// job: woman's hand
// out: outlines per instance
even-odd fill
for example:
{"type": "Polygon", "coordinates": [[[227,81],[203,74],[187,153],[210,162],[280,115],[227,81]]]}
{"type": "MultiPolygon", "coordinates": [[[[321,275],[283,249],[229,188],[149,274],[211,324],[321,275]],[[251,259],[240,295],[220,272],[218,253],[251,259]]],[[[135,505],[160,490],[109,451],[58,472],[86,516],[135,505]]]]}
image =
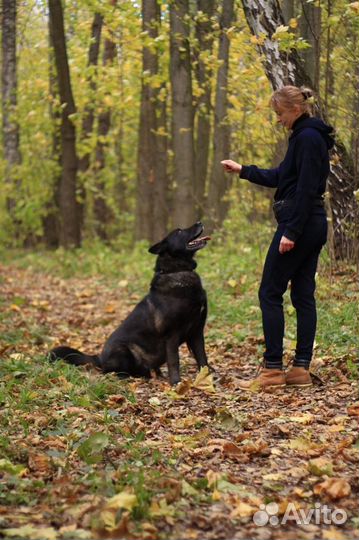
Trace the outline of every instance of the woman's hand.
{"type": "Polygon", "coordinates": [[[280,255],[294,248],[295,242],[291,240],[290,240],[284,236],[283,235],[280,241],[279,248],[280,255]]]}
{"type": "Polygon", "coordinates": [[[239,164],[232,160],[224,160],[220,162],[223,166],[226,172],[233,173],[240,173],[242,168],[242,165],[239,164]]]}

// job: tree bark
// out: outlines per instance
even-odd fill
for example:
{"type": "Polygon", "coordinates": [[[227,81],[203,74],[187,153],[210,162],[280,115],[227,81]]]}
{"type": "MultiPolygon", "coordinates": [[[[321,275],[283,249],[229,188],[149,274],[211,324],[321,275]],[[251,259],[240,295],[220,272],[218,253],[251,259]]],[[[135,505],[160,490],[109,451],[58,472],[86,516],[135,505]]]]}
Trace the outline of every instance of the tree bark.
{"type": "Polygon", "coordinates": [[[19,185],[18,168],[21,162],[21,157],[19,147],[19,127],[16,118],[17,96],[17,70],[16,47],[16,25],[17,7],[16,0],[3,0],[2,9],[2,119],[3,141],[4,156],[6,164],[5,173],[5,184],[8,186],[10,194],[7,198],[7,207],[13,222],[15,230],[15,234],[17,234],[18,223],[14,214],[16,204],[11,192],[15,187],[19,185]]]}
{"type": "Polygon", "coordinates": [[[196,61],[196,74],[197,80],[201,93],[197,101],[196,106],[197,125],[196,134],[195,152],[196,160],[195,167],[196,173],[194,190],[195,204],[200,218],[203,214],[205,209],[205,190],[207,175],[210,140],[211,128],[211,82],[213,71],[211,64],[205,61],[205,58],[212,54],[214,37],[214,33],[211,20],[214,14],[215,4],[215,0],[197,0],[197,13],[200,13],[196,22],[196,36],[197,40],[196,61]]]}
{"type": "MultiPolygon", "coordinates": [[[[93,129],[95,117],[95,104],[94,100],[97,86],[96,71],[89,73],[88,80],[90,91],[91,101],[85,108],[83,117],[81,137],[82,141],[86,143],[91,136],[93,129]]],[[[92,23],[90,47],[89,48],[87,66],[95,70],[98,64],[98,60],[100,47],[100,42],[103,23],[103,16],[96,12],[92,23]]],[[[86,193],[85,183],[86,175],[89,169],[90,165],[91,152],[86,148],[86,149],[79,158],[78,170],[81,175],[79,189],[81,197],[80,205],[80,214],[81,226],[84,222],[84,209],[86,193]]]]}
{"type": "Polygon", "coordinates": [[[228,202],[223,200],[228,188],[228,175],[226,175],[220,162],[230,154],[230,127],[228,123],[227,114],[228,105],[227,98],[228,75],[229,59],[229,52],[230,42],[226,32],[233,22],[234,14],[234,0],[223,0],[223,5],[220,23],[220,33],[218,54],[219,66],[217,74],[216,95],[214,118],[213,151],[213,161],[209,186],[208,197],[208,206],[210,222],[210,228],[220,225],[225,217],[228,207],[228,202]]]}
{"type": "Polygon", "coordinates": [[[193,223],[196,217],[194,198],[195,161],[194,142],[194,116],[189,38],[189,0],[173,0],[170,5],[170,72],[172,99],[172,138],[173,160],[173,173],[175,185],[173,204],[173,226],[178,227],[186,227],[193,223]]]}
{"type": "Polygon", "coordinates": [[[157,114],[156,118],[157,120],[155,140],[156,148],[155,173],[154,191],[153,212],[152,220],[154,224],[152,228],[153,232],[151,241],[155,242],[164,237],[167,230],[169,214],[168,207],[168,175],[167,171],[168,151],[167,116],[167,105],[166,86],[164,82],[160,91],[157,95],[157,114]]]}
{"type": "Polygon", "coordinates": [[[48,202],[46,206],[46,213],[42,220],[43,226],[45,244],[48,249],[55,249],[59,247],[60,243],[59,200],[60,185],[61,183],[61,165],[62,161],[61,150],[61,139],[58,127],[61,123],[61,113],[57,104],[59,96],[54,55],[54,49],[51,37],[50,26],[50,21],[48,21],[49,35],[49,92],[50,96],[49,109],[49,114],[52,124],[52,143],[51,156],[53,160],[57,162],[58,166],[53,181],[52,197],[48,202]]]}
{"type": "MultiPolygon", "coordinates": [[[[313,87],[312,81],[302,66],[297,52],[293,50],[289,55],[279,50],[278,43],[270,38],[277,27],[284,24],[283,16],[277,0],[242,0],[245,15],[251,32],[256,36],[265,35],[265,39],[259,43],[258,47],[264,58],[264,64],[265,70],[274,90],[286,84],[302,85],[313,87]]],[[[352,161],[341,141],[337,138],[332,154],[331,170],[328,181],[328,188],[333,217],[335,259],[347,259],[354,260],[358,238],[352,233],[353,229],[358,230],[358,205],[353,194],[355,187],[352,161]]],[[[326,114],[321,103],[318,103],[316,113],[326,121],[326,114]]]]}
{"type": "MultiPolygon", "coordinates": [[[[99,115],[98,120],[98,135],[95,156],[96,193],[94,199],[94,207],[95,227],[96,233],[101,240],[108,240],[107,229],[107,225],[110,219],[110,211],[106,201],[106,184],[103,176],[104,174],[106,161],[105,156],[105,152],[108,145],[107,138],[111,125],[111,110],[103,105],[104,109],[99,115]]],[[[116,44],[112,38],[105,38],[103,57],[103,66],[105,67],[113,64],[116,56],[116,44]]]]}
{"type": "Polygon", "coordinates": [[[311,47],[302,51],[300,55],[303,60],[304,69],[308,74],[313,83],[313,88],[318,94],[319,90],[320,68],[320,54],[321,44],[320,40],[321,32],[321,6],[314,3],[308,3],[303,0],[301,0],[302,12],[299,25],[301,37],[303,37],[311,46],[311,47]]]}
{"type": "Polygon", "coordinates": [[[62,109],[61,126],[61,137],[62,171],[59,197],[60,215],[60,243],[64,248],[79,247],[81,243],[81,236],[79,212],[79,206],[76,199],[78,161],[76,151],[76,138],[75,127],[70,116],[76,112],[71,84],[66,45],[62,5],[60,0],[49,0],[50,33],[53,45],[56,65],[58,86],[62,109]]]}
{"type": "MultiPolygon", "coordinates": [[[[157,91],[154,87],[151,78],[158,73],[158,59],[157,52],[153,50],[151,46],[144,44],[142,51],[142,75],[139,136],[137,162],[137,188],[135,239],[153,239],[153,224],[154,186],[156,179],[156,138],[155,134],[157,125],[156,118],[156,111],[157,91]]],[[[157,0],[142,0],[142,29],[152,41],[159,35],[157,26],[158,12],[157,0]]]]}

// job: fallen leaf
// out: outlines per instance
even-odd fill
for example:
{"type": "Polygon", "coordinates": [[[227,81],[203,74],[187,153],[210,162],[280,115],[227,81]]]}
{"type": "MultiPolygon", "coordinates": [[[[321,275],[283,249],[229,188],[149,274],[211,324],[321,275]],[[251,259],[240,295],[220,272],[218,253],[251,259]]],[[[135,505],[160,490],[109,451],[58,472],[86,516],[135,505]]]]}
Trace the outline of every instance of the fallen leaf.
{"type": "Polygon", "coordinates": [[[351,487],[349,483],[345,479],[337,478],[330,478],[319,484],[314,487],[314,493],[317,495],[326,494],[330,499],[335,500],[340,499],[348,496],[351,492],[351,487]]]}
{"type": "Polygon", "coordinates": [[[208,366],[206,366],[202,368],[201,369],[193,383],[193,387],[194,387],[208,393],[215,393],[215,390],[213,382],[213,378],[212,373],[210,373],[208,366]]]}
{"type": "Polygon", "coordinates": [[[328,459],[321,457],[317,458],[316,458],[309,461],[307,466],[310,473],[313,474],[317,476],[321,476],[325,475],[332,476],[333,472],[333,464],[328,459]]]}
{"type": "Polygon", "coordinates": [[[359,402],[355,402],[347,408],[348,415],[351,416],[359,416],[359,402]]]}

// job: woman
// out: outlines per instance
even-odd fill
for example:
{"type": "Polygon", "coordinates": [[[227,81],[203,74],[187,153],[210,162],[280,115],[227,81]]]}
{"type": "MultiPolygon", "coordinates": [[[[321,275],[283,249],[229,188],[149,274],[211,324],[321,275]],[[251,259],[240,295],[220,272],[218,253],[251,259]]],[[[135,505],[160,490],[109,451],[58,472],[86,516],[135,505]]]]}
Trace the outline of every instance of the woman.
{"type": "Polygon", "coordinates": [[[260,169],[253,165],[247,166],[239,164],[231,160],[225,160],[221,162],[227,172],[240,174],[240,177],[259,185],[276,188],[273,207],[278,226],[268,251],[263,271],[259,294],[265,342],[264,364],[258,376],[250,381],[240,381],[241,389],[250,389],[253,383],[263,389],[270,387],[297,386],[310,386],[312,382],[309,372],[316,329],[315,278],[319,254],[327,236],[327,223],[323,200],[329,168],[329,159],[328,150],[335,144],[330,134],[333,129],[320,120],[311,116],[312,91],[306,88],[300,88],[293,86],[285,86],[272,94],[271,105],[275,112],[279,123],[292,132],[289,138],[288,148],[284,159],[277,169],[260,169]],[[284,375],[282,362],[284,329],[283,295],[291,281],[291,300],[297,314],[297,343],[293,367],[284,375]]]}

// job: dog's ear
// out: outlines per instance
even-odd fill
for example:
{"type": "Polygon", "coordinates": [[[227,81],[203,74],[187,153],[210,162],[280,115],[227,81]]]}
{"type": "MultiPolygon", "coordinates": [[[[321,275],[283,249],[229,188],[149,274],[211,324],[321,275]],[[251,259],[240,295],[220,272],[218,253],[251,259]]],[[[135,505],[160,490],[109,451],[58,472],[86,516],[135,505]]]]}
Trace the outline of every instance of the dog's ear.
{"type": "Polygon", "coordinates": [[[167,241],[163,240],[160,242],[155,244],[148,249],[149,252],[153,254],[159,255],[163,253],[166,249],[166,242],[167,241]]]}

